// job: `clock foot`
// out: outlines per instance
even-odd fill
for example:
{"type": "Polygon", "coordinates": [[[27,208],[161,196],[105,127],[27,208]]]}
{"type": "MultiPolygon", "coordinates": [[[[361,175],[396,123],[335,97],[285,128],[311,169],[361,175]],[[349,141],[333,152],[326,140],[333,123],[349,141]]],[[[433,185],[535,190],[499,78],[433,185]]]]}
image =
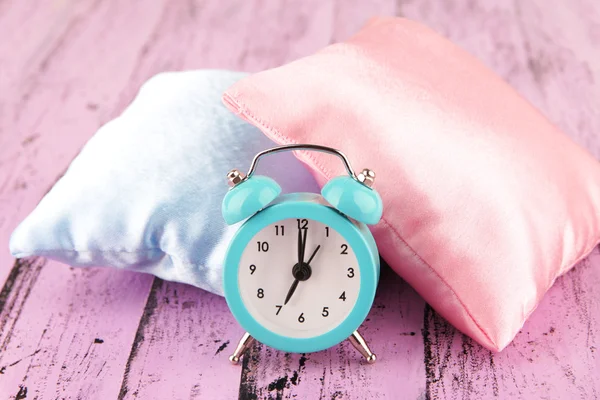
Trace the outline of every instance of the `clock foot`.
{"type": "Polygon", "coordinates": [[[356,349],[365,359],[367,363],[372,364],[376,361],[376,356],[370,349],[364,338],[360,335],[358,331],[354,331],[350,337],[348,338],[350,342],[356,349]]]}
{"type": "Polygon", "coordinates": [[[254,338],[250,334],[246,332],[241,339],[238,344],[233,354],[228,358],[232,364],[239,364],[240,358],[243,354],[251,345],[254,341],[254,338]]]}

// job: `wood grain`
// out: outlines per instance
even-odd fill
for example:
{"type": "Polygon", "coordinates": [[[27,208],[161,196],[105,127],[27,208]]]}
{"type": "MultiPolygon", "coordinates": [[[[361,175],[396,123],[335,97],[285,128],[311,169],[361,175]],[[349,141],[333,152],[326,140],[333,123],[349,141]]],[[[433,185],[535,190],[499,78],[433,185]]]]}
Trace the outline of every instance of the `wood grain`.
{"type": "Polygon", "coordinates": [[[69,397],[76,398],[115,398],[120,388],[120,378],[139,322],[140,312],[145,305],[147,292],[152,281],[151,276],[105,269],[84,270],[71,268],[49,261],[38,268],[35,262],[19,266],[14,287],[1,315],[1,322],[7,314],[7,321],[2,331],[3,346],[0,355],[0,367],[3,371],[0,380],[0,393],[15,395],[22,388],[27,388],[28,396],[42,398],[69,397]],[[53,279],[60,270],[61,280],[53,279]]]}
{"type": "MultiPolygon", "coordinates": [[[[600,308],[595,292],[600,284],[600,255],[598,251],[558,280],[507,350],[495,356],[455,330],[426,305],[402,280],[384,269],[376,303],[362,331],[381,360],[374,366],[363,365],[348,343],[311,355],[290,355],[255,345],[240,368],[225,362],[242,331],[233,320],[222,299],[187,286],[155,280],[149,276],[104,269],[76,269],[41,259],[13,261],[5,246],[0,246],[0,395],[4,398],[327,398],[459,399],[510,398],[597,398],[600,386],[594,374],[600,367],[597,355],[600,308]]],[[[423,22],[468,50],[497,72],[576,141],[600,158],[600,8],[594,0],[553,1],[387,0],[234,1],[218,0],[167,1],[61,0],[38,2],[0,1],[0,158],[0,242],[7,243],[10,233],[63,172],[81,147],[100,125],[119,114],[147,78],[160,71],[196,68],[224,68],[255,71],[280,65],[348,37],[374,14],[401,15],[423,22]]]]}
{"type": "Polygon", "coordinates": [[[229,312],[224,298],[209,293],[190,286],[155,279],[144,313],[141,320],[125,371],[119,397],[120,399],[141,398],[201,399],[210,398],[218,394],[220,398],[237,398],[240,375],[239,367],[231,365],[227,359],[243,332],[229,312]]]}
{"type": "Polygon", "coordinates": [[[564,276],[559,278],[513,342],[502,353],[494,354],[478,345],[471,339],[461,334],[430,308],[425,312],[425,361],[427,368],[427,393],[430,398],[462,399],[493,397],[531,399],[569,399],[573,398],[590,399],[598,398],[599,389],[596,372],[600,367],[600,361],[597,356],[598,336],[600,329],[600,300],[591,294],[600,284],[600,251],[595,251],[590,257],[564,276]]]}

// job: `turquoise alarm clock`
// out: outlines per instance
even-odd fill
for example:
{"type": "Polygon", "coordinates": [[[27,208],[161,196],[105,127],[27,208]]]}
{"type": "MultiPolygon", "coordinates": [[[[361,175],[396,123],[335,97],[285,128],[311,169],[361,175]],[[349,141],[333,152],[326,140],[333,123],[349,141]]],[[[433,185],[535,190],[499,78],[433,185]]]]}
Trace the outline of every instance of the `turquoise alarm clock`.
{"type": "Polygon", "coordinates": [[[246,176],[237,170],[229,171],[228,178],[231,188],[224,197],[222,211],[225,221],[230,225],[244,221],[232,239],[227,252],[224,265],[224,290],[227,303],[234,317],[246,331],[230,360],[235,364],[254,340],[282,351],[300,353],[320,351],[348,339],[370,364],[377,359],[357,330],[365,319],[373,303],[379,276],[379,256],[375,242],[366,224],[376,224],[382,216],[382,201],[377,192],[372,189],[375,177],[374,171],[366,169],[356,176],[345,154],[335,149],[323,146],[306,144],[282,146],[266,150],[256,155],[246,176]],[[321,195],[310,193],[296,193],[280,195],[281,187],[271,178],[253,174],[261,158],[270,154],[293,150],[305,150],[329,153],[341,158],[348,175],[333,178],[323,187],[321,195]]]}

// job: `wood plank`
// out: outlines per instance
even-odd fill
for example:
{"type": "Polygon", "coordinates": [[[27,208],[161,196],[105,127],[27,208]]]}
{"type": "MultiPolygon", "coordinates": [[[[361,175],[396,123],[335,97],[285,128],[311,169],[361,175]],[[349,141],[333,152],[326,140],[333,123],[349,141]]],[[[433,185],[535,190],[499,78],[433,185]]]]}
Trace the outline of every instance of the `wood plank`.
{"type": "Polygon", "coordinates": [[[176,399],[185,398],[194,399],[217,398],[231,399],[237,397],[240,368],[229,363],[228,357],[243,332],[230,313],[224,298],[209,293],[190,286],[156,279],[142,317],[125,372],[120,392],[120,399],[138,398],[143,399],[160,398],[176,399]]]}
{"type": "Polygon", "coordinates": [[[396,15],[399,2],[387,0],[371,0],[367,2],[359,0],[335,0],[334,3],[335,10],[334,11],[333,31],[331,43],[337,43],[345,40],[357,32],[372,18],[376,16],[389,15],[396,15]]]}
{"type": "Polygon", "coordinates": [[[428,309],[425,316],[425,359],[427,371],[427,398],[439,398],[456,399],[473,398],[482,399],[495,397],[515,399],[570,399],[575,398],[588,399],[597,398],[600,393],[600,385],[597,379],[597,372],[600,367],[600,359],[597,354],[600,343],[598,335],[600,328],[600,300],[594,294],[600,284],[600,251],[595,251],[589,258],[581,263],[573,270],[558,279],[512,343],[502,353],[494,354],[480,346],[451,326],[433,310],[428,309]]]}
{"type": "MultiPolygon", "coordinates": [[[[34,258],[17,260],[4,286],[0,292],[0,355],[6,350],[8,343],[12,336],[15,324],[23,310],[23,306],[33,287],[38,278],[42,268],[46,262],[44,258],[34,258]]],[[[5,372],[5,366],[0,366],[0,371],[5,372]]]]}
{"type": "Polygon", "coordinates": [[[2,325],[0,360],[0,393],[7,397],[25,391],[30,398],[115,398],[121,386],[121,378],[133,340],[152,280],[149,275],[105,269],[86,270],[67,267],[51,261],[43,262],[38,259],[32,262],[20,261],[13,273],[13,289],[6,295],[7,301],[0,317],[2,325]]]}

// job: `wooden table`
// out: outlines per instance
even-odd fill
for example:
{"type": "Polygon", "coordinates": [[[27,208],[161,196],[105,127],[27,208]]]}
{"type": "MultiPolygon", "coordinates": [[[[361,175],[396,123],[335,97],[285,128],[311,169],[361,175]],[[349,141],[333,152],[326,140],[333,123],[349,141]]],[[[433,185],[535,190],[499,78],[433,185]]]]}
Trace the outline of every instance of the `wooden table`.
{"type": "Polygon", "coordinates": [[[403,281],[385,268],[376,302],[363,330],[380,357],[377,365],[365,366],[347,343],[317,354],[290,356],[255,344],[241,366],[231,366],[226,360],[242,331],[230,314],[223,299],[188,286],[161,281],[150,276],[108,269],[76,269],[40,258],[15,262],[5,245],[14,227],[30,212],[97,128],[120,113],[146,79],[160,71],[202,68],[220,68],[255,71],[285,63],[349,36],[374,14],[395,14],[422,21],[479,57],[547,115],[570,136],[600,159],[600,6],[597,0],[544,1],[328,0],[295,1],[199,0],[182,1],[52,0],[46,1],[2,0],[0,4],[0,244],[0,398],[33,399],[77,398],[86,399],[231,399],[236,398],[361,399],[484,399],[491,398],[590,399],[599,397],[600,295],[600,254],[598,250],[558,281],[510,346],[500,354],[492,354],[448,325],[403,281]]]}

